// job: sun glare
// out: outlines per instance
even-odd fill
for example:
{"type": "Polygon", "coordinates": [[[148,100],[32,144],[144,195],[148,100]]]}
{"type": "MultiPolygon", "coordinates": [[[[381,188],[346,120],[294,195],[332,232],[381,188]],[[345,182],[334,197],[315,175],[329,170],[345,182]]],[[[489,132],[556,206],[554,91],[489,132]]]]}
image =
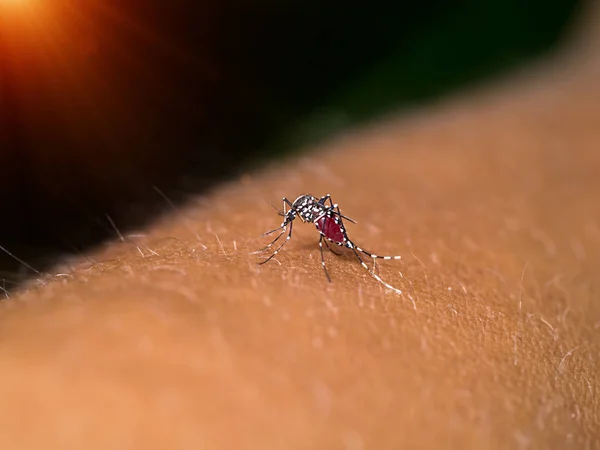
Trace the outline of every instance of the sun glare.
{"type": "Polygon", "coordinates": [[[41,0],[0,0],[0,14],[4,19],[8,19],[15,18],[19,16],[28,16],[36,10],[38,5],[41,0]]]}
{"type": "Polygon", "coordinates": [[[0,0],[0,7],[4,7],[15,8],[23,7],[30,3],[30,0],[0,0]]]}
{"type": "Polygon", "coordinates": [[[31,3],[31,0],[0,0],[0,5],[15,6],[13,7],[24,6],[28,4],[31,3]]]}
{"type": "Polygon", "coordinates": [[[37,0],[0,0],[0,15],[4,16],[5,19],[10,19],[11,17],[9,14],[14,14],[18,15],[27,14],[31,11],[33,4],[37,0]],[[9,15],[8,17],[5,16],[9,15]]]}

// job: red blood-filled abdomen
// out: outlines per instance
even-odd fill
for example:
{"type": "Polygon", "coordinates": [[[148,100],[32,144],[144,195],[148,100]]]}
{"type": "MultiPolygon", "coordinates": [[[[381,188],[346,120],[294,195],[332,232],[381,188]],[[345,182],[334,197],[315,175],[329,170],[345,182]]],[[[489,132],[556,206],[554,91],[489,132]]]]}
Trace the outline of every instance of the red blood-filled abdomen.
{"type": "Polygon", "coordinates": [[[344,243],[344,236],[341,229],[340,225],[332,218],[326,216],[321,218],[315,223],[318,230],[321,231],[324,236],[335,242],[340,243],[344,243]]]}

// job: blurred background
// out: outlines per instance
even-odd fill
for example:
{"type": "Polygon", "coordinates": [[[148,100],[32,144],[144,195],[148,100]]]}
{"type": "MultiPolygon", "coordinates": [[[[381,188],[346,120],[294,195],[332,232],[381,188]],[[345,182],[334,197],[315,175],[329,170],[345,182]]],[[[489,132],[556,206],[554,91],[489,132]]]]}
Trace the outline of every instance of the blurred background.
{"type": "MultiPolygon", "coordinates": [[[[77,253],[115,233],[107,218],[108,214],[122,231],[142,225],[167,206],[154,185],[176,201],[257,166],[267,159],[285,154],[345,128],[423,102],[507,72],[553,50],[564,39],[581,6],[576,0],[373,0],[367,3],[332,0],[245,0],[212,2],[199,0],[0,0],[0,188],[1,196],[0,245],[41,269],[59,255],[77,253]]],[[[0,279],[16,284],[28,271],[7,254],[0,254],[0,279]]]]}

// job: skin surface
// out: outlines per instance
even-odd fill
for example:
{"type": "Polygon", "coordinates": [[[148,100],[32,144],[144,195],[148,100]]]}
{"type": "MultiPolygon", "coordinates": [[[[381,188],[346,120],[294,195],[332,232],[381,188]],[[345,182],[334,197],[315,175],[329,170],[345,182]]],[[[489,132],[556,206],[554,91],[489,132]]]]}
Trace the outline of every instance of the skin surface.
{"type": "Polygon", "coordinates": [[[300,157],[224,185],[132,236],[58,267],[0,305],[0,448],[43,449],[281,448],[342,449],[451,448],[462,449],[529,448],[596,448],[600,447],[599,355],[600,311],[600,133],[600,59],[598,27],[591,26],[576,48],[509,80],[456,97],[413,114],[344,134],[300,157]],[[322,271],[315,227],[295,221],[293,238],[276,258],[259,268],[260,255],[249,254],[270,242],[256,237],[282,222],[268,202],[309,192],[318,197],[328,192],[357,226],[346,222],[350,238],[368,250],[383,254],[403,254],[403,260],[377,263],[381,277],[403,291],[401,296],[382,288],[351,256],[325,255],[333,282],[328,284],[322,271]]]}

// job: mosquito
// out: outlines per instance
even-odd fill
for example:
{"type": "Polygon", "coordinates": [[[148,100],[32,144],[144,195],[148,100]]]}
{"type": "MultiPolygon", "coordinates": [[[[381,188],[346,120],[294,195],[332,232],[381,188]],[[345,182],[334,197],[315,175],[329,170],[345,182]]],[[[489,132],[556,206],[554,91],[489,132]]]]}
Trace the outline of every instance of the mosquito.
{"type": "Polygon", "coordinates": [[[323,242],[333,254],[340,255],[331,248],[329,242],[341,247],[350,249],[356,257],[364,269],[380,283],[387,288],[401,295],[402,291],[390,285],[374,272],[376,259],[391,260],[399,260],[402,256],[385,256],[374,254],[359,247],[349,238],[344,225],[344,220],[357,224],[354,220],[342,214],[338,205],[333,203],[330,193],[318,199],[310,194],[305,194],[298,197],[294,202],[290,202],[287,198],[283,197],[283,210],[278,213],[285,218],[279,227],[265,233],[261,237],[280,231],[277,237],[269,244],[255,253],[263,252],[270,249],[287,233],[286,238],[270,256],[259,264],[265,264],[278,254],[284,246],[292,237],[293,222],[298,216],[304,223],[313,223],[320,235],[319,243],[321,258],[321,263],[328,281],[332,282],[326,266],[323,249],[323,242]],[[363,253],[373,259],[373,271],[368,267],[359,253],[363,253]]]}

